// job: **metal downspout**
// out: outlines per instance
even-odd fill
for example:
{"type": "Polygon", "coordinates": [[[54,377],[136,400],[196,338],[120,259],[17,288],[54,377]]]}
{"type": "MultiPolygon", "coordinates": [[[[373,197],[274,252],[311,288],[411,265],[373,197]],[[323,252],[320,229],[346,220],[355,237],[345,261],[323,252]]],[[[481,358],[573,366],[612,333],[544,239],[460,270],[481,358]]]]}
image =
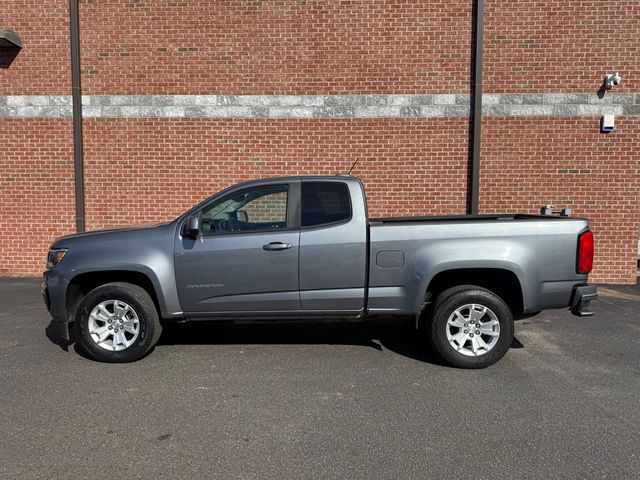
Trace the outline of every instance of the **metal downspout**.
{"type": "Polygon", "coordinates": [[[70,0],[69,4],[70,24],[71,56],[72,92],[73,130],[74,154],[75,205],[76,225],[76,232],[85,232],[85,211],[84,178],[83,139],[82,104],[81,74],[80,61],[80,46],[79,15],[78,0],[70,0]]]}
{"type": "Polygon", "coordinates": [[[468,212],[473,215],[477,215],[479,210],[480,166],[482,115],[482,97],[483,85],[482,81],[483,67],[484,10],[484,0],[476,0],[475,19],[474,60],[472,104],[472,117],[471,168],[471,190],[469,199],[468,212]]]}

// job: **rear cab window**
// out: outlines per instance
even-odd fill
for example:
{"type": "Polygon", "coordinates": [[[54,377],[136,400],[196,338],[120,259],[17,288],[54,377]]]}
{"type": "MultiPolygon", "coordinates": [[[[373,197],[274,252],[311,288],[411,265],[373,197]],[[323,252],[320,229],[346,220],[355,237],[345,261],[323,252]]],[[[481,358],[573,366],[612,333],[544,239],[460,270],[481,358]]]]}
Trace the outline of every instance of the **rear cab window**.
{"type": "Polygon", "coordinates": [[[352,215],[352,211],[349,192],[347,184],[343,182],[319,181],[304,181],[301,187],[301,227],[315,227],[346,222],[350,220],[352,215]]]}

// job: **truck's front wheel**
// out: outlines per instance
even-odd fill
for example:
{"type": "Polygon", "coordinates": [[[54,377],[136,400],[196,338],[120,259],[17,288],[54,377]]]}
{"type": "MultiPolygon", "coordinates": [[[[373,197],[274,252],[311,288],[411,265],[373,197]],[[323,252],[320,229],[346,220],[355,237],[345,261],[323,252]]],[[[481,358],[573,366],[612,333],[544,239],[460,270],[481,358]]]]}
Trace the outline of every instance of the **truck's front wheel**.
{"type": "Polygon", "coordinates": [[[432,316],[427,325],[427,334],[429,342],[444,360],[454,366],[462,368],[484,368],[498,361],[506,354],[513,340],[513,316],[510,309],[503,300],[492,292],[483,288],[474,286],[450,288],[437,297],[432,316]]]}
{"type": "Polygon", "coordinates": [[[78,343],[82,350],[89,356],[95,360],[114,363],[135,361],[142,357],[156,344],[161,332],[161,327],[157,310],[151,297],[143,288],[132,284],[118,282],[105,284],[89,292],[79,304],[75,319],[78,330],[78,343]]]}

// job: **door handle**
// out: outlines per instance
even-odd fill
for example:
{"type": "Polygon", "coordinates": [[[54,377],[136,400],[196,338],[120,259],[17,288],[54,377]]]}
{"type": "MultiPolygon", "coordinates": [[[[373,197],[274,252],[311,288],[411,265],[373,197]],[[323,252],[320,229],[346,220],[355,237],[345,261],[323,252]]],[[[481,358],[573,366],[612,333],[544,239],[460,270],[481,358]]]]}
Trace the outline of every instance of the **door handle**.
{"type": "Polygon", "coordinates": [[[272,242],[271,243],[263,245],[263,249],[269,251],[273,251],[289,249],[292,247],[292,243],[272,242]]]}

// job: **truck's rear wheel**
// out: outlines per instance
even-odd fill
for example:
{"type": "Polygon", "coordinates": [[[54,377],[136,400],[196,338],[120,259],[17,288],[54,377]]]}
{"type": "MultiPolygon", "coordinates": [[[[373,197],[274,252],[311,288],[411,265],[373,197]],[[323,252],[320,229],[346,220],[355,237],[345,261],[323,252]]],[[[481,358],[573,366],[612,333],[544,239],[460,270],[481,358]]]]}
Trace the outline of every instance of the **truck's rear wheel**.
{"type": "Polygon", "coordinates": [[[96,288],[88,293],[79,304],[75,319],[78,330],[77,338],[80,347],[86,354],[95,360],[114,363],[135,361],[142,357],[156,344],[161,332],[161,327],[157,311],[152,299],[144,289],[136,285],[125,283],[109,283],[96,288]]]}
{"type": "Polygon", "coordinates": [[[483,288],[474,286],[465,286],[447,290],[437,297],[432,316],[427,325],[427,335],[430,344],[445,361],[454,366],[462,368],[484,368],[498,361],[506,354],[513,340],[513,314],[504,301],[492,292],[483,288]]]}

